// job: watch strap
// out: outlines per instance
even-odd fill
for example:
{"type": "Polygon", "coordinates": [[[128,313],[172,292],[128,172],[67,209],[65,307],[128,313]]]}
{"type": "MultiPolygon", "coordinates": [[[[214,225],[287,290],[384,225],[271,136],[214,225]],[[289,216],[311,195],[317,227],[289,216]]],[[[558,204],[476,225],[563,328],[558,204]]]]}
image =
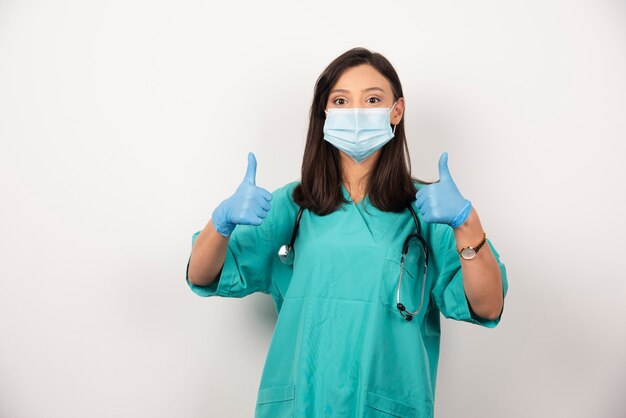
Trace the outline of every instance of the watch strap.
{"type": "MultiPolygon", "coordinates": [[[[474,250],[477,253],[486,242],[486,234],[484,231],[484,235],[482,240],[475,246],[471,246],[474,250]]],[[[459,254],[460,255],[464,248],[471,248],[469,247],[464,247],[460,250],[457,249],[459,254]]]]}

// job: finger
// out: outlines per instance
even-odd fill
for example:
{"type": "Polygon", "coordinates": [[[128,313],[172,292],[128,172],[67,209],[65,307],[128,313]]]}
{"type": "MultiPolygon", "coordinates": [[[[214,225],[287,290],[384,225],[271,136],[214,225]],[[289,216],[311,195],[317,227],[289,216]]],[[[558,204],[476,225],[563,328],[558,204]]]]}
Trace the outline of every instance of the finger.
{"type": "Polygon", "coordinates": [[[422,218],[425,222],[431,223],[433,219],[433,213],[432,209],[426,206],[424,206],[420,212],[420,214],[422,218]]]}
{"type": "Polygon", "coordinates": [[[424,204],[426,201],[426,193],[423,188],[417,193],[416,206],[419,208],[421,208],[424,204]]]}
{"type": "Polygon", "coordinates": [[[248,163],[246,173],[244,179],[244,181],[248,182],[250,184],[255,185],[256,170],[257,166],[257,162],[255,156],[252,152],[248,152],[248,163]]]}
{"type": "Polygon", "coordinates": [[[448,166],[448,156],[447,152],[445,152],[440,156],[439,163],[439,175],[440,181],[444,179],[450,179],[451,177],[448,166]]]}
{"type": "Polygon", "coordinates": [[[262,197],[268,202],[272,200],[272,193],[267,190],[263,188],[260,187],[258,188],[262,197]]]}
{"type": "Polygon", "coordinates": [[[256,204],[264,210],[267,211],[271,208],[271,203],[264,198],[263,196],[257,195],[256,197],[255,195],[255,200],[256,204]]]}
{"type": "Polygon", "coordinates": [[[423,189],[424,188],[420,188],[420,190],[419,188],[415,195],[416,201],[424,194],[423,189]]]}
{"type": "Polygon", "coordinates": [[[262,225],[261,224],[263,220],[262,218],[257,217],[253,219],[250,224],[256,226],[262,225]]]}
{"type": "Polygon", "coordinates": [[[255,215],[258,217],[262,219],[266,218],[268,211],[264,210],[263,208],[259,206],[255,206],[254,211],[255,215]]]}

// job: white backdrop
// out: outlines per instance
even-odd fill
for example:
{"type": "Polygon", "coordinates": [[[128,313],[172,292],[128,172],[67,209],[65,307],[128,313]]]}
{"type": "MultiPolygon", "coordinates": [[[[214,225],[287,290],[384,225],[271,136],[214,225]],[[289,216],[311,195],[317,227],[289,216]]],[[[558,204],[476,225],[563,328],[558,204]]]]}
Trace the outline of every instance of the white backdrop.
{"type": "Polygon", "coordinates": [[[626,4],[622,1],[329,2],[239,2],[112,0],[107,2],[0,0],[0,370],[0,418],[76,417],[251,417],[276,314],[270,296],[258,293],[242,299],[200,298],[187,287],[184,274],[193,232],[205,226],[215,205],[232,194],[245,174],[247,151],[254,151],[258,160],[257,183],[270,191],[298,178],[315,79],[330,61],[349,48],[361,45],[386,56],[398,70],[405,91],[407,132],[415,177],[436,181],[438,155],[448,150],[450,170],[461,192],[474,203],[485,230],[506,263],[510,286],[501,323],[494,330],[444,319],[435,416],[447,418],[616,418],[626,416],[623,388],[626,383],[626,275],[623,270],[624,244],[626,93],[626,4]]]}

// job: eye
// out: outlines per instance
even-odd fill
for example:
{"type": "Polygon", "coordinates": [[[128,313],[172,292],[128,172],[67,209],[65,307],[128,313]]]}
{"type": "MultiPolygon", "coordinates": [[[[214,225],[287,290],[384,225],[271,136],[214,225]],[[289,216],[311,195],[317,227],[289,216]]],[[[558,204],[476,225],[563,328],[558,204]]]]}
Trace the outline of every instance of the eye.
{"type": "MultiPolygon", "coordinates": [[[[345,99],[343,98],[337,98],[334,100],[333,101],[334,104],[339,104],[339,103],[337,103],[338,100],[342,100],[345,101],[345,99]]],[[[344,104],[345,103],[341,103],[340,104],[344,104]]]]}
{"type": "Polygon", "coordinates": [[[377,103],[381,101],[382,100],[376,97],[371,97],[367,99],[368,103],[375,104],[373,103],[377,103]],[[368,100],[373,99],[378,100],[373,102],[372,102],[368,100]]]}

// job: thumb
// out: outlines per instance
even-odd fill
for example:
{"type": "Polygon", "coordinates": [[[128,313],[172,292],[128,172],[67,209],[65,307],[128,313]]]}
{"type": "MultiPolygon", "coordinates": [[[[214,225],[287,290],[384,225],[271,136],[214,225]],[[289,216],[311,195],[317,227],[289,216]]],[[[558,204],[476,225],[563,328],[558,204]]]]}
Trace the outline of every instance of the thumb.
{"type": "Polygon", "coordinates": [[[256,173],[257,162],[255,156],[252,152],[248,152],[248,163],[246,173],[244,179],[244,181],[248,182],[250,184],[255,185],[255,181],[256,173]]]}
{"type": "Polygon", "coordinates": [[[439,163],[439,173],[440,181],[444,179],[450,179],[451,177],[448,166],[448,156],[447,152],[445,152],[440,156],[439,163]]]}

